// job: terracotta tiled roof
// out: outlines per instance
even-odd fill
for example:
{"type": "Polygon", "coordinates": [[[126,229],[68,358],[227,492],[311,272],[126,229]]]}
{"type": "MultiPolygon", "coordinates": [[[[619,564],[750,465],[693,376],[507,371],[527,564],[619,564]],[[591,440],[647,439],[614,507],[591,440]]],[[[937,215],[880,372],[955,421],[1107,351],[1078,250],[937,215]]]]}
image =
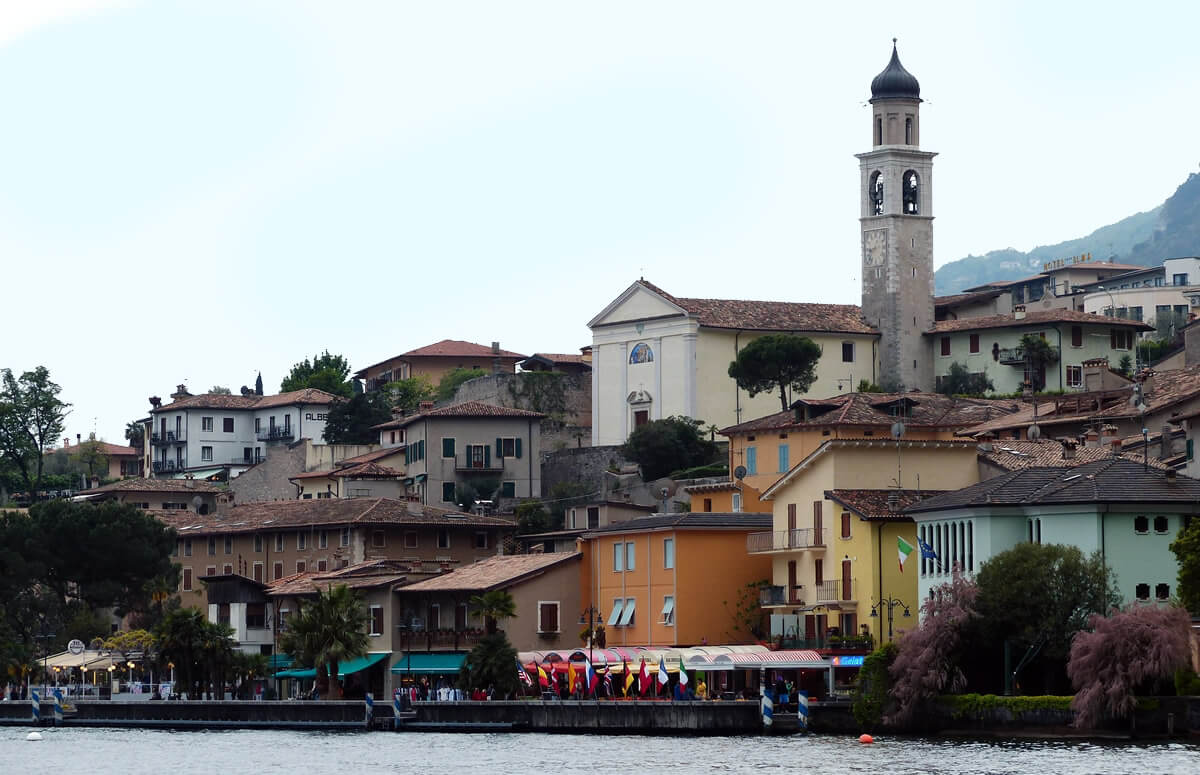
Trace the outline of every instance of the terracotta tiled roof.
{"type": "Polygon", "coordinates": [[[523,359],[527,356],[514,352],[501,349],[498,353],[494,352],[491,347],[460,340],[445,339],[438,342],[403,353],[400,357],[498,357],[506,359],[523,359]]]}
{"type": "Polygon", "coordinates": [[[425,525],[509,529],[516,528],[513,521],[497,517],[473,515],[412,502],[386,498],[341,498],[250,503],[233,507],[228,514],[199,516],[190,512],[164,512],[160,519],[185,534],[209,534],[242,533],[312,526],[400,525],[425,525]]]}
{"type": "Polygon", "coordinates": [[[1200,497],[1200,481],[1170,472],[1154,469],[1145,470],[1141,464],[1120,458],[1111,458],[1075,467],[1029,468],[1003,474],[975,485],[925,500],[907,510],[911,514],[954,508],[994,505],[1065,504],[1076,503],[1177,503],[1194,508],[1200,497]]]}
{"type": "Polygon", "coordinates": [[[130,478],[114,482],[85,492],[80,494],[91,495],[105,493],[128,492],[216,493],[226,492],[227,488],[223,485],[202,480],[130,478]]]}
{"type": "Polygon", "coordinates": [[[937,321],[927,333],[936,334],[981,329],[1020,327],[1046,325],[1057,323],[1077,323],[1113,327],[1125,327],[1143,330],[1153,330],[1152,326],[1139,321],[1098,315],[1065,309],[1028,311],[1023,319],[1018,319],[1011,315],[996,315],[981,317],[937,321]]]}
{"type": "Polygon", "coordinates": [[[724,482],[710,483],[687,486],[683,488],[685,492],[691,494],[714,493],[719,492],[736,491],[740,489],[739,484],[733,481],[726,481],[724,482]]]}
{"type": "Polygon", "coordinates": [[[318,471],[308,472],[289,477],[289,480],[320,478],[397,478],[405,475],[401,471],[372,462],[367,462],[325,471],[318,471]]]}
{"type": "Polygon", "coordinates": [[[582,354],[556,353],[535,353],[526,360],[539,359],[555,364],[569,364],[590,366],[590,363],[584,360],[582,354]]]}
{"type": "Polygon", "coordinates": [[[68,454],[75,454],[81,451],[83,445],[95,443],[99,446],[99,450],[103,455],[111,457],[140,457],[142,453],[140,449],[132,447],[114,444],[102,441],[90,442],[92,441],[86,441],[81,444],[76,444],[68,446],[55,448],[47,450],[46,454],[52,454],[56,452],[65,452],[68,454]]]}
{"type": "MultiPolygon", "coordinates": [[[[1076,467],[1115,458],[1111,445],[1079,446],[1074,451],[1074,459],[1065,459],[1063,455],[1064,446],[1055,440],[1024,441],[995,441],[988,445],[981,445],[979,458],[999,468],[1011,471],[1042,467],[1076,467]]],[[[1139,464],[1143,463],[1143,453],[1124,451],[1118,457],[1139,464]]],[[[1148,466],[1165,471],[1169,467],[1151,455],[1148,460],[1148,466]]]]}
{"type": "Polygon", "coordinates": [[[430,418],[517,418],[542,419],[546,415],[536,412],[499,406],[477,401],[469,401],[428,410],[419,413],[395,419],[389,422],[373,426],[372,430],[384,430],[405,427],[419,420],[430,418]]]}
{"type": "Polygon", "coordinates": [[[340,465],[344,466],[377,461],[393,455],[403,455],[405,447],[404,444],[392,447],[387,447],[342,460],[340,465]]]}
{"type": "Polygon", "coordinates": [[[439,576],[414,583],[403,588],[402,592],[459,591],[483,591],[510,586],[561,563],[580,561],[581,553],[540,553],[491,557],[439,576]]]}
{"type": "Polygon", "coordinates": [[[1019,408],[1019,404],[1011,400],[979,399],[950,397],[942,394],[909,392],[892,394],[870,393],[847,393],[831,399],[800,399],[793,404],[796,409],[776,413],[722,429],[720,433],[726,436],[770,430],[802,429],[806,427],[845,426],[890,426],[900,418],[907,426],[955,429],[966,428],[996,417],[1006,416],[1019,408]],[[903,401],[906,416],[899,418],[893,414],[903,401]],[[811,419],[797,420],[797,410],[803,410],[802,415],[811,419]]]}
{"type": "Polygon", "coordinates": [[[326,572],[310,571],[289,575],[276,580],[267,585],[267,594],[278,597],[287,596],[302,596],[315,594],[316,590],[342,585],[355,589],[366,589],[397,584],[405,581],[408,577],[407,563],[393,560],[380,559],[361,562],[344,568],[326,572]]]}
{"type": "Polygon", "coordinates": [[[801,303],[770,301],[684,298],[672,296],[651,283],[641,280],[640,284],[697,318],[700,324],[705,327],[759,331],[835,332],[841,333],[878,334],[877,330],[864,321],[860,306],[813,303],[801,303]]]}
{"type": "Polygon", "coordinates": [[[773,518],[770,513],[739,512],[735,513],[707,512],[685,512],[687,513],[655,514],[616,523],[607,526],[591,529],[585,534],[584,538],[611,533],[632,533],[644,530],[673,529],[732,529],[759,530],[771,528],[773,518]]]}
{"type": "Polygon", "coordinates": [[[975,291],[943,296],[935,296],[933,300],[935,307],[944,307],[955,306],[967,302],[987,300],[999,296],[1003,291],[996,289],[988,289],[990,290],[975,291]]]}
{"type": "Polygon", "coordinates": [[[306,404],[327,405],[343,399],[339,397],[315,388],[306,389],[267,396],[251,395],[247,396],[239,395],[207,394],[184,397],[150,411],[154,413],[194,408],[211,409],[262,409],[280,406],[306,404]]]}
{"type": "Polygon", "coordinates": [[[911,517],[903,513],[905,509],[931,497],[943,494],[947,491],[925,491],[897,489],[876,490],[862,489],[836,489],[824,491],[825,497],[838,503],[864,518],[874,521],[911,521],[911,517]]]}

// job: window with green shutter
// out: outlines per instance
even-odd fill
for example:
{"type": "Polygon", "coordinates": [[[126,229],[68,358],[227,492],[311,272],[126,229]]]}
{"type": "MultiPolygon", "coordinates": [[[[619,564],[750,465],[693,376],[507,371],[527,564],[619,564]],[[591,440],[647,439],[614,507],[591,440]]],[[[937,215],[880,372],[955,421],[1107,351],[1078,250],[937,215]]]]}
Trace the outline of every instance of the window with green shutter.
{"type": "Polygon", "coordinates": [[[417,460],[425,460],[425,440],[421,439],[418,443],[417,460]]]}
{"type": "Polygon", "coordinates": [[[497,438],[495,442],[495,454],[498,460],[504,457],[503,443],[503,438],[497,438]]]}
{"type": "Polygon", "coordinates": [[[515,457],[519,460],[522,456],[522,438],[515,438],[515,457]]]}
{"type": "Polygon", "coordinates": [[[502,482],[501,493],[502,497],[512,498],[515,497],[515,482],[509,481],[502,482]]]}
{"type": "Polygon", "coordinates": [[[1193,439],[1186,439],[1186,459],[1189,461],[1193,460],[1193,439]]]}
{"type": "Polygon", "coordinates": [[[453,502],[455,499],[455,482],[442,482],[442,502],[453,502]]]}
{"type": "Polygon", "coordinates": [[[455,438],[442,438],[442,458],[455,458],[455,438]]]}

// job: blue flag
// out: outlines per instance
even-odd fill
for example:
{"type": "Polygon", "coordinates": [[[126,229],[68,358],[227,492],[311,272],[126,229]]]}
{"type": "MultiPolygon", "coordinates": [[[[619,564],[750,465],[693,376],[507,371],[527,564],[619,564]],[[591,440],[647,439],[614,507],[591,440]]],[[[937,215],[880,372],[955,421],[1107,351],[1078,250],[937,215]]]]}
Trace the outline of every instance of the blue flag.
{"type": "Polygon", "coordinates": [[[937,560],[938,558],[936,553],[930,545],[918,537],[918,543],[922,559],[930,559],[937,560]]]}

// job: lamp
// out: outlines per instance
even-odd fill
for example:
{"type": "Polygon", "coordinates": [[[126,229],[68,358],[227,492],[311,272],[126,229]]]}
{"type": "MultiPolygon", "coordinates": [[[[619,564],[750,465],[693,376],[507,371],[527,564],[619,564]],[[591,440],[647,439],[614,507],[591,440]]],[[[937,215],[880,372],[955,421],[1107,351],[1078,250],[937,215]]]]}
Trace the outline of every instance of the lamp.
{"type": "Polygon", "coordinates": [[[888,627],[888,640],[893,641],[893,629],[894,609],[897,607],[903,608],[903,617],[910,617],[911,613],[909,607],[902,601],[896,598],[888,597],[872,605],[869,615],[872,618],[877,618],[881,609],[886,605],[887,609],[888,627]]]}

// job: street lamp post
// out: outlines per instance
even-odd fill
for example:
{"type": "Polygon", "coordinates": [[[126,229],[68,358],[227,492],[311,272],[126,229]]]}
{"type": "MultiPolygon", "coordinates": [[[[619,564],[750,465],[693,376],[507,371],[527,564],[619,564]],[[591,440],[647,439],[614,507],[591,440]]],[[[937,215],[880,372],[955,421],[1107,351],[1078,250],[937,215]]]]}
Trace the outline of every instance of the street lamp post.
{"type": "Polygon", "coordinates": [[[894,609],[900,606],[903,610],[902,617],[911,617],[909,606],[899,599],[888,597],[872,605],[870,613],[870,617],[874,618],[878,617],[880,610],[886,605],[887,610],[888,630],[888,640],[890,643],[893,639],[893,629],[894,609]]]}
{"type": "Polygon", "coordinates": [[[581,614],[580,619],[581,624],[586,617],[588,628],[589,662],[593,662],[593,653],[596,634],[595,629],[596,622],[603,620],[602,612],[593,605],[589,605],[581,614]]]}
{"type": "Polygon", "coordinates": [[[1109,317],[1116,317],[1116,313],[1115,300],[1113,295],[1109,289],[1102,285],[1096,287],[1097,289],[1106,293],[1110,300],[1110,310],[1109,317]]]}

